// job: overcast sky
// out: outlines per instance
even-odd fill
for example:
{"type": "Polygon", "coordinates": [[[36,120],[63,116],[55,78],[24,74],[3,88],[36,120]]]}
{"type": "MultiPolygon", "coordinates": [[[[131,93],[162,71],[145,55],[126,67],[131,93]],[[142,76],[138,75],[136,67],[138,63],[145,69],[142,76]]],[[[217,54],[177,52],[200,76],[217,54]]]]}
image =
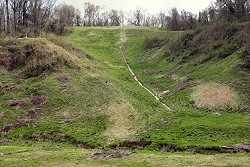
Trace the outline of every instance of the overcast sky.
{"type": "Polygon", "coordinates": [[[118,10],[122,9],[124,11],[128,11],[133,10],[138,7],[145,9],[147,9],[151,14],[155,14],[162,10],[167,11],[172,8],[175,7],[180,10],[183,9],[190,11],[197,14],[200,10],[204,9],[210,5],[210,3],[216,1],[214,0],[57,0],[58,3],[65,2],[66,4],[70,4],[81,10],[83,13],[84,9],[84,3],[86,2],[90,2],[105,8],[106,9],[114,9],[118,10]]]}

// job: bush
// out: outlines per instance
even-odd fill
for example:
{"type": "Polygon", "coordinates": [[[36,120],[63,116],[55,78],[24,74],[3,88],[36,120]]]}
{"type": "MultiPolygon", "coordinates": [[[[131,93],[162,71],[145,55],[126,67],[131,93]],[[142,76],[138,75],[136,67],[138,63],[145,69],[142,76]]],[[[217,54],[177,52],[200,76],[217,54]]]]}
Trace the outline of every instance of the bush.
{"type": "Polygon", "coordinates": [[[148,49],[153,48],[160,47],[164,45],[168,42],[168,38],[167,40],[166,37],[162,36],[164,37],[156,36],[156,35],[154,36],[146,36],[145,41],[145,48],[148,49]]]}
{"type": "Polygon", "coordinates": [[[244,51],[242,54],[242,57],[243,61],[241,67],[246,69],[250,70],[250,46],[248,46],[244,51]]]}
{"type": "MultiPolygon", "coordinates": [[[[212,58],[219,58],[223,59],[232,54],[239,49],[247,46],[249,42],[250,36],[250,32],[249,27],[250,27],[250,23],[241,23],[243,24],[235,23],[224,23],[220,24],[216,24],[204,27],[195,31],[189,32],[185,34],[170,45],[170,48],[166,52],[167,59],[172,56],[177,56],[182,55],[184,59],[179,62],[185,62],[189,59],[195,59],[199,58],[198,62],[202,63],[212,58]]],[[[247,63],[247,59],[244,61],[247,63]]]]}

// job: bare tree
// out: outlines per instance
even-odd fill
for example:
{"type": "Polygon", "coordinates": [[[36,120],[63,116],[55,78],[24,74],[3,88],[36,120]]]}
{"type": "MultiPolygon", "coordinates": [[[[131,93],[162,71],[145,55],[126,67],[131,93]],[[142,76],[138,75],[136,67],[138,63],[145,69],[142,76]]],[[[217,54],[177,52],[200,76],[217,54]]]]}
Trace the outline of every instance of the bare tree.
{"type": "Polygon", "coordinates": [[[6,5],[6,19],[7,17],[6,22],[7,25],[6,30],[7,34],[11,33],[10,32],[10,23],[9,10],[9,1],[8,0],[4,1],[6,2],[5,7],[6,5]]]}
{"type": "Polygon", "coordinates": [[[219,14],[222,19],[231,20],[241,20],[243,21],[248,19],[249,17],[249,5],[250,1],[248,0],[217,0],[216,3],[217,9],[218,7],[219,14]]]}
{"type": "Polygon", "coordinates": [[[5,5],[2,1],[0,4],[0,32],[1,34],[4,33],[5,29],[5,5]]]}
{"type": "Polygon", "coordinates": [[[128,20],[129,24],[136,26],[140,26],[142,25],[143,15],[141,10],[143,9],[140,8],[135,9],[134,11],[130,11],[129,13],[128,20]]]}
{"type": "Polygon", "coordinates": [[[175,31],[180,30],[180,15],[177,9],[175,8],[173,8],[170,13],[170,15],[171,16],[167,17],[167,29],[175,31]]]}
{"type": "Polygon", "coordinates": [[[98,18],[99,14],[100,6],[92,4],[88,2],[84,4],[85,11],[84,13],[85,17],[84,15],[86,22],[86,26],[95,26],[95,24],[98,18]]]}
{"type": "Polygon", "coordinates": [[[164,11],[160,11],[159,15],[158,15],[160,23],[161,28],[162,27],[166,27],[166,13],[164,11]]]}
{"type": "Polygon", "coordinates": [[[120,26],[121,22],[120,24],[120,16],[117,10],[111,10],[110,13],[110,25],[113,26],[120,26]]]}
{"type": "Polygon", "coordinates": [[[55,16],[58,20],[60,24],[65,24],[67,26],[73,26],[75,22],[76,16],[77,15],[76,12],[76,8],[74,6],[65,4],[61,4],[57,6],[55,10],[55,16]]]}
{"type": "Polygon", "coordinates": [[[81,11],[78,9],[76,9],[75,12],[75,22],[76,26],[80,26],[81,24],[81,11]]]}

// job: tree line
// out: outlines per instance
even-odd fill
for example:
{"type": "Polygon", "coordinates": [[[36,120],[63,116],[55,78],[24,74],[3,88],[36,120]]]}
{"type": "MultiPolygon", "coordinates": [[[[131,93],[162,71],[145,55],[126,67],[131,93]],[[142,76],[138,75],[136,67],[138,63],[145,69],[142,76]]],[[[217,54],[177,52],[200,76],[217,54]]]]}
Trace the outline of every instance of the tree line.
{"type": "Polygon", "coordinates": [[[184,30],[195,29],[197,26],[211,24],[220,22],[245,21],[250,20],[250,0],[217,0],[208,7],[197,14],[184,10],[180,11],[174,8],[169,11],[161,11],[157,14],[153,15],[146,10],[141,8],[137,8],[134,10],[127,13],[121,10],[106,10],[102,7],[88,2],[84,4],[84,11],[83,13],[78,9],[71,5],[68,5],[64,3],[60,4],[56,4],[56,0],[0,0],[0,34],[5,34],[3,33],[15,35],[23,34],[38,35],[42,31],[47,31],[62,34],[66,32],[69,27],[76,26],[119,26],[123,25],[136,26],[150,26],[163,27],[169,30],[177,31],[184,30]]]}

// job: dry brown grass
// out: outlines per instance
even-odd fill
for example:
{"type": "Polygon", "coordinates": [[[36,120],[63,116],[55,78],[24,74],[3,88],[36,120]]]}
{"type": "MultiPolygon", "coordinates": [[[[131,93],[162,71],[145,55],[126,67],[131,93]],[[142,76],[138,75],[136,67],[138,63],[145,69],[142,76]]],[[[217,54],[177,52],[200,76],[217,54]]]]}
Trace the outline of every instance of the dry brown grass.
{"type": "Polygon", "coordinates": [[[130,103],[126,101],[122,101],[120,104],[118,103],[111,104],[108,108],[108,110],[104,112],[109,116],[110,126],[105,132],[104,135],[108,137],[109,141],[111,141],[117,139],[124,139],[127,137],[135,134],[138,127],[137,128],[135,127],[133,122],[135,122],[134,119],[138,119],[140,115],[139,114],[139,113],[130,103]]]}
{"type": "Polygon", "coordinates": [[[230,108],[234,109],[238,107],[239,105],[239,100],[240,100],[239,96],[236,91],[232,88],[228,86],[216,83],[210,83],[208,84],[203,84],[196,87],[195,94],[195,104],[198,108],[217,109],[221,109],[230,108]]]}
{"type": "Polygon", "coordinates": [[[4,42],[0,41],[0,65],[4,66],[8,71],[12,71],[21,67],[22,71],[18,75],[25,78],[35,77],[33,76],[38,76],[44,73],[49,73],[57,70],[62,67],[66,67],[74,69],[79,69],[79,63],[78,65],[79,58],[69,52],[63,48],[52,43],[44,39],[36,39],[20,40],[16,40],[16,43],[9,39],[13,44],[8,46],[4,47],[8,40],[4,42]]]}

